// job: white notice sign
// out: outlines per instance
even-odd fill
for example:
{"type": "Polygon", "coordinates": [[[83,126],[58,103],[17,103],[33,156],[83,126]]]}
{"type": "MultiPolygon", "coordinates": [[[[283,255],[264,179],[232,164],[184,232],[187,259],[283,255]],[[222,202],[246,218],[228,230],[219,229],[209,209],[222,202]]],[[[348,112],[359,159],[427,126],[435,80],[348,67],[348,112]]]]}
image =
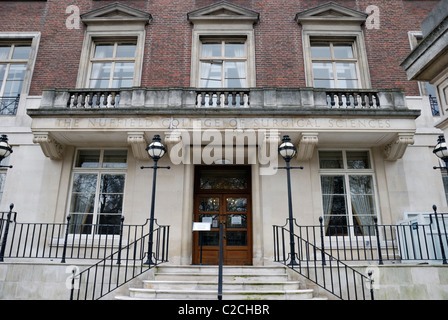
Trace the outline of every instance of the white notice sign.
{"type": "Polygon", "coordinates": [[[211,224],[208,222],[193,222],[193,231],[210,231],[211,227],[211,224]]]}

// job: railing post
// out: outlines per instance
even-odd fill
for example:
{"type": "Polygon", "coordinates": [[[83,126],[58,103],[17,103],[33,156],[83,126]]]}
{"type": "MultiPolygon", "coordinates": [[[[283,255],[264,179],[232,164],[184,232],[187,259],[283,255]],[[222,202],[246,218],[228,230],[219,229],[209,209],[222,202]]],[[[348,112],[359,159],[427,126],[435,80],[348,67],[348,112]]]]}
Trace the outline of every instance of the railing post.
{"type": "Polygon", "coordinates": [[[325,253],[324,240],[323,223],[323,219],[320,215],[319,220],[320,224],[321,242],[322,252],[321,250],[322,260],[322,265],[324,265],[326,264],[325,259],[325,253]]]}
{"type": "Polygon", "coordinates": [[[6,248],[8,234],[9,232],[10,218],[11,220],[12,211],[14,207],[14,204],[10,204],[10,210],[7,215],[7,219],[3,236],[0,253],[0,262],[3,262],[4,260],[4,256],[6,248]]]}
{"type": "Polygon", "coordinates": [[[441,248],[441,252],[443,261],[443,264],[447,264],[447,260],[446,257],[443,243],[442,236],[438,219],[437,212],[437,206],[435,205],[433,205],[433,209],[434,211],[437,228],[437,230],[439,238],[441,248]]]}
{"type": "Polygon", "coordinates": [[[123,234],[124,218],[125,220],[124,216],[121,216],[120,221],[120,232],[119,243],[118,254],[117,263],[118,265],[121,264],[121,258],[122,240],[123,234]]]}
{"type": "Polygon", "coordinates": [[[223,222],[221,222],[219,228],[219,258],[218,277],[218,300],[222,300],[222,296],[223,276],[223,222]]]}
{"type": "Polygon", "coordinates": [[[382,255],[381,250],[380,239],[378,226],[377,221],[377,217],[374,217],[375,229],[377,241],[377,248],[379,260],[379,265],[383,265],[382,255]]]}
{"type": "Polygon", "coordinates": [[[68,241],[69,225],[70,225],[71,215],[68,215],[67,218],[67,223],[65,235],[64,244],[63,250],[61,263],[65,263],[67,243],[68,241]]]}

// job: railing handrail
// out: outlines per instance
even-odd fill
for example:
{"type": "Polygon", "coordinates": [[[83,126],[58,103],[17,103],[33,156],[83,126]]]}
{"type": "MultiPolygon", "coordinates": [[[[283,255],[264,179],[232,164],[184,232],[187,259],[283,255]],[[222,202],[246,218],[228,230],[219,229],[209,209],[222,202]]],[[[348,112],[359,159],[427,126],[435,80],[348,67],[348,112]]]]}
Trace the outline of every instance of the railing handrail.
{"type": "Polygon", "coordinates": [[[97,300],[108,294],[147,271],[161,263],[168,262],[169,226],[163,226],[159,225],[152,233],[156,237],[155,246],[155,250],[152,251],[154,264],[145,264],[144,261],[148,260],[145,256],[145,247],[152,232],[149,232],[138,239],[114,252],[81,272],[77,274],[73,274],[73,280],[77,280],[77,288],[75,288],[75,281],[72,281],[72,285],[70,295],[70,300],[87,300],[90,295],[92,300],[97,300]],[[128,268],[132,269],[131,275],[128,274],[128,268]],[[124,274],[120,273],[120,268],[124,269],[124,274]],[[78,290],[78,294],[74,296],[74,290],[78,290]],[[84,290],[80,289],[82,284],[85,285],[84,290]],[[117,276],[114,283],[113,277],[117,276]],[[100,276],[102,281],[97,281],[100,276]],[[94,286],[89,289],[89,284],[94,286]],[[96,284],[100,285],[99,290],[96,284]],[[117,269],[114,275],[114,269],[117,269]],[[122,254],[126,254],[124,258],[122,254]],[[123,259],[125,262],[123,267],[123,259]],[[103,287],[107,284],[107,288],[103,287]]]}
{"type": "MultiPolygon", "coordinates": [[[[280,251],[278,238],[279,234],[278,228],[282,230],[281,234],[283,240],[290,237],[285,235],[285,231],[288,235],[290,231],[284,226],[278,226],[274,225],[274,261],[282,263],[330,293],[341,299],[351,300],[353,297],[357,300],[366,300],[366,292],[364,284],[368,283],[372,284],[372,279],[351,267],[335,257],[327,253],[320,248],[306,240],[294,234],[299,249],[296,261],[299,264],[286,263],[291,260],[290,253],[286,254],[285,244],[282,247],[283,259],[280,259],[279,253],[280,251]],[[326,278],[325,269],[327,265],[330,273],[329,279],[326,278]],[[318,273],[319,261],[322,272],[318,273]],[[322,259],[318,260],[317,258],[319,251],[322,259]],[[337,271],[333,277],[333,268],[336,268],[337,271]],[[301,259],[305,253],[307,259],[301,259]],[[350,281],[353,281],[353,286],[350,285],[350,281]],[[315,259],[310,259],[312,254],[315,259]],[[337,267],[332,267],[335,262],[337,267]],[[341,268],[344,273],[341,275],[341,268]],[[345,287],[343,287],[344,283],[345,278],[345,287]],[[305,245],[305,250],[302,249],[305,245]],[[311,270],[314,269],[314,274],[311,270]]],[[[375,300],[372,289],[370,292],[370,299],[375,300]]]]}

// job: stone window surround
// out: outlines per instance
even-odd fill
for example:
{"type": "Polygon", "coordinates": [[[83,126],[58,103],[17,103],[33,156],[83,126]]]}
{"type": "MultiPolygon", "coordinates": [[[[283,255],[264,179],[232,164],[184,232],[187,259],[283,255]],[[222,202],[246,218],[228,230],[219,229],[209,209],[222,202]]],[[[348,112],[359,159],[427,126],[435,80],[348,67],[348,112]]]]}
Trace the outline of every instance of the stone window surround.
{"type": "Polygon", "coordinates": [[[231,39],[232,37],[245,38],[247,57],[246,75],[247,77],[246,84],[247,88],[256,87],[255,56],[255,40],[254,25],[258,20],[258,14],[253,11],[225,2],[222,2],[188,13],[188,20],[193,24],[192,41],[190,84],[191,88],[200,86],[200,54],[202,38],[231,39]],[[215,14],[223,10],[227,12],[224,14],[215,14]]]}
{"type": "Polygon", "coordinates": [[[10,42],[10,43],[19,42],[30,41],[31,49],[24,79],[21,92],[21,96],[28,94],[30,89],[32,76],[34,69],[36,59],[39,45],[41,36],[41,32],[0,32],[0,41],[5,43],[10,42]]]}
{"type": "Polygon", "coordinates": [[[77,79],[76,88],[84,88],[88,87],[88,77],[90,73],[90,59],[92,56],[96,41],[108,41],[112,42],[126,40],[136,41],[135,64],[133,86],[141,86],[141,81],[146,33],[146,25],[151,22],[152,18],[151,14],[117,3],[115,3],[105,7],[97,9],[81,15],[82,22],[86,25],[86,29],[82,47],[77,79]]]}
{"type": "Polygon", "coordinates": [[[311,54],[311,42],[316,40],[329,39],[340,41],[352,42],[355,55],[358,60],[357,66],[360,77],[359,81],[360,89],[371,89],[371,83],[365,41],[362,25],[368,15],[333,3],[328,3],[321,6],[316,7],[297,14],[295,19],[302,27],[302,41],[306,82],[306,86],[313,87],[313,76],[311,54]],[[337,12],[336,16],[333,11],[337,12]]]}

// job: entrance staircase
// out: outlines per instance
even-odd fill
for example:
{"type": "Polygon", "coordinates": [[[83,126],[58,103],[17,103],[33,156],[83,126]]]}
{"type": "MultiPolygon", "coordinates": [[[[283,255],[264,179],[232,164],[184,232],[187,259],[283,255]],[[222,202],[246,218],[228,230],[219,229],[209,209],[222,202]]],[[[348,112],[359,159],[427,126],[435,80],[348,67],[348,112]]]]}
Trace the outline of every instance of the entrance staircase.
{"type": "MultiPolygon", "coordinates": [[[[292,280],[286,267],[281,266],[223,266],[223,300],[293,300],[326,299],[319,297],[315,297],[315,290],[304,288],[304,282],[292,280]]],[[[165,265],[156,267],[151,279],[144,280],[142,288],[129,288],[129,296],[117,296],[116,299],[129,300],[162,300],[166,299],[173,300],[217,300],[218,289],[218,266],[181,266],[165,265]]]]}

